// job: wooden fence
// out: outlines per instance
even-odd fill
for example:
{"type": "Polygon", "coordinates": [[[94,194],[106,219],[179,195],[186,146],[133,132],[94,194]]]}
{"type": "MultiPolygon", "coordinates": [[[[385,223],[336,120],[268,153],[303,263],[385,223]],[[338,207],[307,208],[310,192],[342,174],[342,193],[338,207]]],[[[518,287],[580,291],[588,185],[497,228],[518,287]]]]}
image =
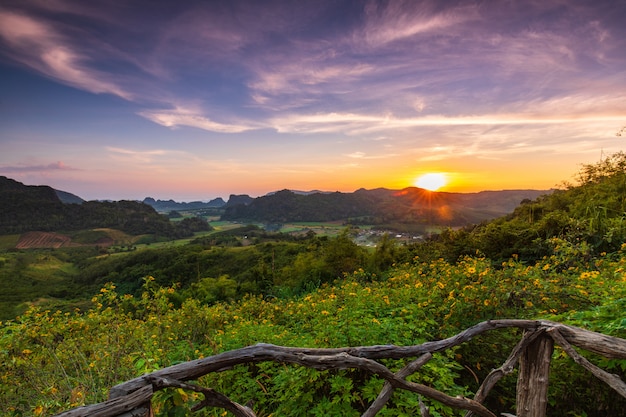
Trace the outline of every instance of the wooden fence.
{"type": "MultiPolygon", "coordinates": [[[[519,363],[517,387],[517,417],[544,417],[546,413],[550,363],[554,346],[558,345],[578,364],[626,398],[626,384],[617,376],[598,368],[575,350],[573,346],[613,359],[626,359],[626,340],[550,321],[518,320],[492,320],[480,323],[450,338],[411,346],[384,345],[322,349],[285,347],[263,343],[168,367],[119,384],[110,390],[109,400],[98,404],[80,407],[61,413],[57,417],[91,416],[96,417],[142,417],[151,415],[151,398],[155,391],[170,387],[203,393],[204,399],[194,407],[195,411],[208,407],[220,407],[238,417],[257,416],[251,408],[237,403],[217,391],[186,382],[208,374],[229,369],[236,365],[270,361],[300,365],[321,370],[360,369],[376,375],[386,381],[378,397],[363,414],[364,417],[373,417],[384,407],[395,389],[403,389],[437,401],[456,409],[467,410],[466,417],[473,416],[496,417],[483,403],[490,391],[501,378],[511,373],[519,363]],[[464,343],[485,332],[503,328],[518,328],[524,330],[523,335],[502,366],[491,371],[482,383],[473,399],[451,396],[425,385],[408,381],[407,377],[416,372],[436,353],[464,343]],[[400,359],[413,357],[413,361],[395,373],[378,361],[382,359],[400,359]]],[[[427,407],[422,407],[422,416],[428,416],[427,407]]]]}

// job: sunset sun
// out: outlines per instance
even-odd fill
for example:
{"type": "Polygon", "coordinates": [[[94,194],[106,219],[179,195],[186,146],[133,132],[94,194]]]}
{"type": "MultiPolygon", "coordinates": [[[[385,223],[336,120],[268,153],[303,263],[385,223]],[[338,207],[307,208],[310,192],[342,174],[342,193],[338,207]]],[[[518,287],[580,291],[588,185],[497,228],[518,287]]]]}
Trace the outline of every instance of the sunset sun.
{"type": "Polygon", "coordinates": [[[415,184],[417,187],[425,189],[431,191],[435,191],[439,189],[447,184],[447,179],[445,174],[441,173],[429,173],[421,176],[416,179],[415,184]]]}

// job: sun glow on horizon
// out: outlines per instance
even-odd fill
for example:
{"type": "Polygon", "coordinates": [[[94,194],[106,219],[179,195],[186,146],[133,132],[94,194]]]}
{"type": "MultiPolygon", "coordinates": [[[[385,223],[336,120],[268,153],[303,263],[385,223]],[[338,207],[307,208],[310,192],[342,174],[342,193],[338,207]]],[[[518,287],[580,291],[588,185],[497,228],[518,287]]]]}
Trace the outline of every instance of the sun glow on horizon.
{"type": "Polygon", "coordinates": [[[442,173],[428,173],[423,175],[422,175],[415,180],[414,185],[421,188],[431,191],[436,191],[447,184],[448,180],[446,174],[442,173]]]}

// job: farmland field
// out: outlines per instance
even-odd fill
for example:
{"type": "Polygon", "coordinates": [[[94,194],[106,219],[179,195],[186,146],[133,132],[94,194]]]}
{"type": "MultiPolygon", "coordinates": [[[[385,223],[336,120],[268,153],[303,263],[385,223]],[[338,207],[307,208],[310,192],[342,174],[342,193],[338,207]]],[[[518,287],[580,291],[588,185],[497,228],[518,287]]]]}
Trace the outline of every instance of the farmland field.
{"type": "Polygon", "coordinates": [[[71,243],[71,238],[62,234],[46,232],[26,232],[21,235],[15,247],[19,249],[48,248],[59,248],[65,246],[69,246],[71,243]]]}
{"type": "Polygon", "coordinates": [[[284,233],[294,233],[312,231],[319,235],[326,236],[339,234],[346,226],[344,222],[297,222],[292,223],[286,223],[281,227],[280,231],[284,233]]]}

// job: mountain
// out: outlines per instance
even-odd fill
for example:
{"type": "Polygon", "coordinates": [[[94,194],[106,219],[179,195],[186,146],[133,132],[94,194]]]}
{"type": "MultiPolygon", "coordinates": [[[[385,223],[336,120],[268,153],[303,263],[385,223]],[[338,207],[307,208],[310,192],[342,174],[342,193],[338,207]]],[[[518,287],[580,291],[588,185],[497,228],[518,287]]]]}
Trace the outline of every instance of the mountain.
{"type": "Polygon", "coordinates": [[[475,193],[459,193],[433,192],[414,187],[399,190],[393,190],[382,188],[371,190],[360,189],[352,193],[298,193],[288,190],[284,190],[254,199],[246,204],[227,204],[222,219],[227,220],[278,223],[302,221],[330,221],[350,219],[353,223],[387,224],[398,223],[415,223],[460,226],[477,223],[511,213],[524,200],[532,200],[541,195],[550,193],[550,190],[520,190],[486,191],[475,193]]]}
{"type": "MultiPolygon", "coordinates": [[[[333,192],[329,191],[313,190],[308,191],[296,190],[288,190],[296,194],[302,195],[321,194],[329,194],[333,192]]],[[[273,195],[280,191],[273,191],[275,192],[270,192],[265,195],[273,195]]]]}
{"type": "Polygon", "coordinates": [[[212,208],[220,208],[222,207],[227,203],[220,197],[207,202],[198,201],[188,202],[177,202],[173,200],[156,200],[150,197],[143,199],[143,203],[151,206],[159,212],[165,212],[187,210],[194,210],[212,208]]]}
{"type": "Polygon", "coordinates": [[[231,194],[229,197],[228,201],[224,207],[224,208],[236,206],[241,205],[247,205],[253,202],[255,198],[253,198],[248,195],[237,195],[231,194]]]}
{"type": "Polygon", "coordinates": [[[62,203],[69,204],[81,204],[85,202],[83,199],[71,193],[54,189],[55,193],[62,203]]]}
{"type": "Polygon", "coordinates": [[[65,206],[58,197],[54,189],[48,186],[28,186],[4,176],[0,176],[0,199],[2,203],[0,207],[0,234],[19,233],[23,231],[40,229],[44,222],[58,228],[62,225],[59,220],[65,216],[65,206]]]}
{"type": "Polygon", "coordinates": [[[208,202],[197,201],[189,202],[177,202],[171,199],[169,200],[156,200],[150,197],[146,197],[142,202],[152,207],[159,212],[164,213],[174,211],[191,210],[224,208],[233,206],[250,204],[254,199],[248,195],[239,195],[231,194],[227,203],[220,197],[214,199],[208,202]]]}
{"type": "Polygon", "coordinates": [[[131,234],[154,233],[165,235],[176,234],[167,218],[157,213],[177,210],[211,208],[224,209],[222,220],[262,222],[266,223],[348,221],[354,224],[399,225],[442,225],[455,227],[475,224],[511,213],[523,200],[533,200],[541,195],[550,193],[550,190],[520,190],[486,191],[475,193],[457,193],[433,192],[413,187],[397,190],[381,188],[370,190],[360,189],[352,193],[283,190],[256,198],[245,195],[231,195],[226,203],[220,198],[207,202],[178,203],[172,200],[157,200],[147,197],[143,202],[131,201],[105,202],[85,201],[75,195],[45,186],[28,186],[5,177],[0,177],[0,234],[20,233],[30,231],[78,230],[99,227],[117,228],[131,234]]]}
{"type": "Polygon", "coordinates": [[[193,234],[189,227],[195,228],[200,226],[185,224],[180,227],[172,225],[166,217],[159,214],[150,206],[136,201],[103,202],[95,201],[85,201],[69,193],[59,192],[48,186],[29,186],[0,175],[0,234],[16,234],[31,231],[40,231],[44,232],[64,230],[69,231],[105,227],[118,229],[130,234],[157,234],[170,237],[187,236],[193,234]],[[65,204],[62,199],[66,201],[75,201],[81,204],[65,204]]]}

